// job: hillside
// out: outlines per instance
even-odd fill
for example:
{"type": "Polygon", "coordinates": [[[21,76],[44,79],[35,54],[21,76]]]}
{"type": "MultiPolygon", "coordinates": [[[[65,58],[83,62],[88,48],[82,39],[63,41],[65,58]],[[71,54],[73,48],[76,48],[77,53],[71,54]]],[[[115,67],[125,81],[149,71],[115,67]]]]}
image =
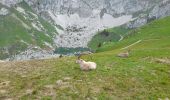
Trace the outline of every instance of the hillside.
{"type": "Polygon", "coordinates": [[[0,59],[6,58],[12,55],[20,53],[23,51],[24,51],[30,47],[35,47],[45,49],[51,49],[55,48],[54,42],[53,39],[57,34],[56,27],[51,24],[43,19],[33,11],[31,7],[25,2],[24,1],[19,3],[14,6],[10,7],[0,4],[0,8],[1,12],[0,17],[0,59]]]}
{"type": "Polygon", "coordinates": [[[49,21],[49,20],[56,24],[61,26],[64,29],[58,31],[59,34],[55,40],[58,47],[76,48],[77,47],[87,47],[88,42],[89,42],[94,35],[99,31],[106,29],[115,27],[128,23],[126,27],[132,28],[136,28],[146,24],[149,20],[153,20],[161,18],[170,15],[170,4],[169,0],[47,0],[25,0],[35,11],[47,20],[49,21]]]}
{"type": "Polygon", "coordinates": [[[131,30],[133,29],[128,28],[124,25],[122,25],[117,27],[116,27],[103,30],[104,31],[100,31],[89,41],[88,46],[89,47],[94,50],[96,50],[104,46],[105,46],[106,43],[113,42],[111,43],[116,42],[118,42],[123,40],[126,34],[127,33],[131,30]]]}
{"type": "MultiPolygon", "coordinates": [[[[161,20],[157,20],[150,23],[146,25],[136,29],[126,32],[125,33],[123,36],[124,36],[124,40],[123,41],[115,42],[107,42],[101,47],[97,49],[97,52],[107,51],[109,50],[113,50],[119,48],[123,48],[132,44],[138,41],[142,41],[141,42],[133,47],[134,49],[137,45],[137,48],[141,48],[141,50],[143,46],[142,45],[146,46],[147,43],[147,47],[152,49],[153,48],[154,50],[154,46],[157,46],[161,48],[164,47],[169,48],[168,42],[170,30],[169,28],[170,22],[169,24],[170,18],[170,17],[165,17],[167,18],[162,18],[161,20]]],[[[115,31],[113,28],[112,31],[115,31]]],[[[117,33],[121,34],[120,32],[117,33]]]]}
{"type": "Polygon", "coordinates": [[[0,99],[15,99],[28,100],[32,99],[53,100],[57,99],[62,100],[77,100],[81,99],[96,100],[148,100],[156,100],[159,98],[163,99],[170,98],[170,51],[170,27],[170,17],[166,17],[166,18],[155,21],[140,28],[136,30],[130,31],[126,38],[120,42],[114,43],[109,43],[104,46],[97,51],[100,53],[93,54],[91,60],[89,56],[85,56],[81,58],[88,60],[95,61],[97,64],[97,70],[93,71],[86,72],[80,71],[79,66],[75,63],[76,57],[65,57],[60,59],[34,60],[28,61],[10,62],[6,62],[0,63],[0,99]],[[131,49],[131,53],[129,58],[119,58],[115,56],[122,51],[126,51],[127,49],[131,49]]]}
{"type": "Polygon", "coordinates": [[[83,51],[80,49],[93,49],[94,51],[108,42],[112,42],[111,43],[120,41],[124,38],[124,34],[130,30],[128,29],[134,29],[144,25],[154,20],[158,19],[163,18],[170,15],[170,0],[0,0],[0,59],[11,61],[37,59],[42,59],[57,56],[61,54],[56,54],[56,51],[59,51],[63,49],[67,49],[65,54],[72,54],[83,51]],[[97,35],[95,34],[100,33],[97,35]]]}

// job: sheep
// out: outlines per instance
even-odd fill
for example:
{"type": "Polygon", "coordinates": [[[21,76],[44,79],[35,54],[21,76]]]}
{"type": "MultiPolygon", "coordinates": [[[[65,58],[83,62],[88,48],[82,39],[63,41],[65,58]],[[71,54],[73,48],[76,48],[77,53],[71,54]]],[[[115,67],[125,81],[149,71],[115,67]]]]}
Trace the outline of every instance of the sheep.
{"type": "Polygon", "coordinates": [[[125,58],[129,57],[130,50],[129,50],[125,52],[123,52],[118,54],[117,57],[120,57],[125,58]]]}
{"type": "Polygon", "coordinates": [[[98,65],[94,62],[87,62],[82,59],[78,59],[77,61],[76,59],[76,63],[80,64],[80,69],[84,71],[95,70],[97,66],[98,65]]]}

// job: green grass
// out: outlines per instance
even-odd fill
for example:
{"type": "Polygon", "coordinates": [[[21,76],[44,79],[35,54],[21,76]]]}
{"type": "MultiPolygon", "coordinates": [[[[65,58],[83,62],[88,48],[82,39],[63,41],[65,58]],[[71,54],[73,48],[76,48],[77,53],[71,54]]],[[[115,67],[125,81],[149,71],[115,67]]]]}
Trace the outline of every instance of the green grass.
{"type": "MultiPolygon", "coordinates": [[[[16,51],[14,54],[17,54],[18,52],[18,51],[22,51],[26,49],[28,45],[20,41],[23,41],[29,44],[32,44],[36,46],[40,46],[42,48],[48,48],[44,43],[44,42],[48,42],[49,44],[53,45],[53,41],[52,39],[57,33],[55,27],[43,19],[38,15],[37,14],[38,18],[35,18],[35,17],[32,13],[36,14],[35,13],[28,4],[27,5],[24,1],[16,5],[19,7],[21,7],[25,10],[27,18],[24,17],[24,14],[21,13],[16,10],[16,6],[9,8],[2,5],[0,5],[1,6],[7,8],[10,12],[11,13],[5,16],[0,16],[0,49],[3,48],[8,48],[9,52],[11,50],[9,50],[10,47],[14,47],[12,46],[18,44],[22,47],[14,48],[12,52],[16,51]],[[39,21],[45,29],[46,30],[40,31],[36,30],[32,25],[32,22],[36,22],[39,21]],[[23,23],[29,27],[29,28],[24,27],[22,23],[23,23]]],[[[7,57],[6,54],[0,53],[0,59],[7,57]]],[[[11,52],[8,53],[12,54],[11,53],[11,52]]]]}
{"type": "Polygon", "coordinates": [[[123,36],[129,31],[131,30],[129,29],[128,29],[123,25],[121,26],[109,29],[104,29],[106,30],[97,33],[88,44],[88,48],[89,47],[94,50],[96,50],[101,47],[106,43],[111,42],[118,42],[120,40],[121,36],[123,36]]]}
{"type": "MultiPolygon", "coordinates": [[[[154,21],[140,28],[133,30],[131,30],[126,36],[125,34],[125,38],[124,41],[116,42],[118,43],[113,42],[105,44],[105,45],[98,49],[97,48],[97,52],[107,51],[112,50],[123,47],[125,47],[134,43],[137,41],[141,40],[144,41],[150,40],[151,41],[157,39],[159,40],[157,41],[161,41],[165,38],[167,38],[168,39],[170,35],[170,30],[169,26],[170,24],[169,20],[170,22],[170,17],[167,17],[156,21],[154,21]]],[[[159,43],[154,45],[160,45],[165,43],[163,42],[161,42],[159,43]]]]}
{"type": "Polygon", "coordinates": [[[156,58],[167,59],[170,61],[170,27],[169,29],[170,21],[170,17],[166,17],[166,18],[155,21],[136,30],[132,32],[123,41],[113,44],[115,45],[109,44],[101,49],[102,52],[97,53],[90,56],[83,56],[82,58],[87,61],[93,61],[97,63],[97,69],[93,71],[84,72],[79,69],[79,65],[75,64],[76,57],[66,57],[59,59],[35,60],[30,61],[10,62],[0,63],[0,83],[6,81],[10,81],[9,86],[3,87],[0,86],[0,90],[5,90],[9,93],[4,94],[0,94],[0,98],[9,98],[25,100],[35,99],[46,100],[58,99],[61,100],[84,100],[88,99],[93,100],[93,99],[102,100],[156,100],[159,98],[170,98],[170,65],[167,63],[159,63],[155,60],[156,58]],[[115,55],[125,50],[121,50],[121,49],[141,39],[141,42],[129,48],[132,50],[129,58],[119,58],[115,55]],[[29,94],[25,91],[29,89],[34,91],[29,94]],[[55,83],[59,80],[63,80],[62,84],[55,83]],[[67,76],[71,80],[64,80],[67,76]]]}
{"type": "Polygon", "coordinates": [[[55,34],[57,34],[57,32],[54,26],[49,23],[40,17],[39,18],[39,19],[42,24],[45,28],[46,30],[47,28],[47,32],[46,33],[50,35],[52,37],[54,37],[55,34]],[[54,34],[54,32],[55,32],[55,33],[54,34]]]}
{"type": "Polygon", "coordinates": [[[1,29],[0,38],[0,46],[7,46],[14,42],[15,41],[19,38],[20,39],[22,39],[28,42],[29,41],[31,41],[31,37],[30,34],[27,34],[27,31],[21,24],[18,20],[14,20],[14,16],[13,18],[12,15],[8,15],[10,16],[2,17],[0,18],[1,22],[0,20],[0,31],[1,29]]]}

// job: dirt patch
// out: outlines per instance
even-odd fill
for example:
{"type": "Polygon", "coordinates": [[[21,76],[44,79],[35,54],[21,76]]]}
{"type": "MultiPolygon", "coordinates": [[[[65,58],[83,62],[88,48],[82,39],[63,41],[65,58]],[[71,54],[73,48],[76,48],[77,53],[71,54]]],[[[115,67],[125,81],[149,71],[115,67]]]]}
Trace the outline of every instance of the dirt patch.
{"type": "Polygon", "coordinates": [[[154,60],[155,62],[165,64],[170,65],[170,59],[166,58],[155,58],[154,60]]]}

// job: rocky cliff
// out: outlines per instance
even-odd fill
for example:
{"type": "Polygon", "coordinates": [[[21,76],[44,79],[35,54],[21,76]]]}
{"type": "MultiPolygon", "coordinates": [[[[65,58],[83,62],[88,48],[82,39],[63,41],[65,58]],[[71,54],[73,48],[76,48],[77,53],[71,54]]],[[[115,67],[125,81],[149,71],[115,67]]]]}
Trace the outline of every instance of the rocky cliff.
{"type": "Polygon", "coordinates": [[[170,0],[47,0],[25,0],[29,5],[33,7],[36,12],[46,19],[47,19],[55,24],[59,25],[63,28],[58,30],[60,34],[60,35],[56,37],[55,41],[56,41],[57,46],[62,47],[85,47],[87,46],[87,42],[95,35],[97,31],[121,25],[127,23],[128,28],[134,28],[139,27],[154,19],[159,18],[170,15],[170,0]]]}

